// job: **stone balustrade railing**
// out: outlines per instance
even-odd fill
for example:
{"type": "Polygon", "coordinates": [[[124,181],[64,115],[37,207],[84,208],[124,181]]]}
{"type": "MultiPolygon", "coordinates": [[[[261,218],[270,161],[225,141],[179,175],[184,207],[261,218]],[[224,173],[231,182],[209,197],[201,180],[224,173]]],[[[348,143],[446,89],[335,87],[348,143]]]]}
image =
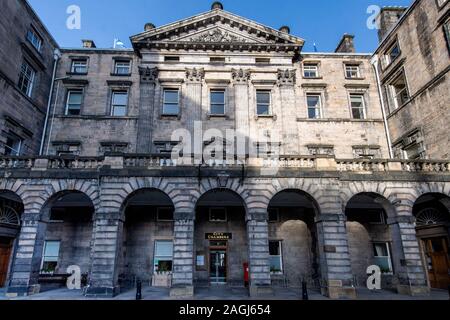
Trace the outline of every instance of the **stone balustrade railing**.
{"type": "Polygon", "coordinates": [[[4,156],[0,157],[0,170],[11,169],[18,169],[39,171],[63,169],[80,170],[97,170],[103,168],[117,169],[130,168],[154,168],[184,166],[196,166],[200,164],[204,167],[221,168],[229,168],[245,166],[250,167],[285,168],[297,168],[305,170],[330,171],[360,173],[387,172],[398,171],[416,173],[450,173],[450,161],[420,160],[396,160],[374,159],[338,159],[328,156],[279,156],[268,159],[256,158],[248,158],[240,160],[220,160],[216,159],[204,161],[189,157],[180,159],[171,159],[170,155],[159,155],[111,154],[103,157],[22,157],[4,156]]]}

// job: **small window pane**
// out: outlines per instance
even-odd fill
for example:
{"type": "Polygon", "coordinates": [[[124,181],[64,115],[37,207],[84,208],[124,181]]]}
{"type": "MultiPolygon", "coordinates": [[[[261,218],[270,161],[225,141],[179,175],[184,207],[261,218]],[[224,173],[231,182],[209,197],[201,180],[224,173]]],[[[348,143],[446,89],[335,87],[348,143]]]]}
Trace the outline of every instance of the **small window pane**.
{"type": "Polygon", "coordinates": [[[309,119],[316,119],[321,117],[321,106],[320,95],[308,95],[307,97],[308,115],[309,119]]]}
{"type": "Polygon", "coordinates": [[[266,91],[258,91],[257,94],[257,114],[260,115],[269,115],[270,113],[270,109],[271,97],[270,92],[266,91]]]}
{"type": "Polygon", "coordinates": [[[116,61],[115,64],[115,73],[118,74],[124,75],[125,74],[129,74],[130,72],[130,62],[128,61],[116,61]]]}
{"type": "Polygon", "coordinates": [[[178,99],[179,95],[178,94],[178,90],[165,90],[164,93],[164,102],[167,103],[178,103],[178,99]]]}
{"type": "Polygon", "coordinates": [[[212,91],[211,94],[211,103],[216,104],[224,104],[225,102],[225,96],[224,91],[212,91]]]}
{"type": "Polygon", "coordinates": [[[269,104],[270,102],[270,93],[268,92],[258,92],[257,95],[257,103],[260,104],[269,104]]]}
{"type": "Polygon", "coordinates": [[[27,39],[36,49],[36,50],[40,51],[41,49],[42,44],[42,40],[35,30],[32,30],[32,29],[27,32],[27,39]]]}
{"type": "Polygon", "coordinates": [[[280,245],[279,241],[270,241],[269,244],[269,254],[273,256],[274,255],[280,255],[280,245]]]}
{"type": "Polygon", "coordinates": [[[82,74],[87,73],[87,60],[74,60],[73,59],[72,64],[71,72],[74,73],[82,74]]]}

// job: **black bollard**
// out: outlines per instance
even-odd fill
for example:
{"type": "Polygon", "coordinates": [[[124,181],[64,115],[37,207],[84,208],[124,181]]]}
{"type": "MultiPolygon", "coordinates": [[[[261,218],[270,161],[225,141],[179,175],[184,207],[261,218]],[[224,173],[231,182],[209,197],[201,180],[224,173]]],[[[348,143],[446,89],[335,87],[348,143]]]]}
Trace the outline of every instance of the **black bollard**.
{"type": "Polygon", "coordinates": [[[307,284],[305,280],[302,280],[302,299],[305,300],[309,300],[308,295],[307,288],[307,284]]]}
{"type": "Polygon", "coordinates": [[[136,300],[142,300],[142,283],[139,279],[136,284],[136,300]]]}

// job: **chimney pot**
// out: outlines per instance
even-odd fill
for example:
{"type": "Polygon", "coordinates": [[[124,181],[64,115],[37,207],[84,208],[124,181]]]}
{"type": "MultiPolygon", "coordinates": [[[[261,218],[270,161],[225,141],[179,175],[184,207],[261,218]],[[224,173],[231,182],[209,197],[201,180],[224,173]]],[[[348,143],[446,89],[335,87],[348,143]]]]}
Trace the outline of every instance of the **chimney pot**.
{"type": "Polygon", "coordinates": [[[346,34],[344,34],[335,51],[335,53],[355,53],[354,40],[354,35],[346,34]]]}
{"type": "Polygon", "coordinates": [[[95,42],[92,40],[82,40],[83,48],[96,48],[95,42]]]}
{"type": "Polygon", "coordinates": [[[144,27],[144,31],[148,31],[152,30],[156,28],[154,24],[152,23],[146,23],[144,27]]]}

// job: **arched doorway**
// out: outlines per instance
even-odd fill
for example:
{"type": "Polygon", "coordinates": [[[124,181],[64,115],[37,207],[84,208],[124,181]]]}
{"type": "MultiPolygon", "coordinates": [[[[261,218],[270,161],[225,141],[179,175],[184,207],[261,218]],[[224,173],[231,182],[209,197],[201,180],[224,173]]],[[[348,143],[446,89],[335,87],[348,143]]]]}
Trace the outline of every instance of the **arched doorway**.
{"type": "Polygon", "coordinates": [[[68,274],[67,267],[75,265],[79,267],[82,275],[82,285],[86,285],[91,267],[91,248],[93,224],[93,217],[95,209],[91,199],[87,195],[82,192],[76,191],[63,191],[54,195],[43,208],[41,218],[45,227],[45,232],[43,232],[43,242],[39,244],[37,251],[38,257],[40,254],[39,275],[39,281],[41,291],[45,291],[65,286],[68,274]]]}
{"type": "Polygon", "coordinates": [[[417,235],[420,240],[420,245],[422,253],[423,262],[426,267],[428,275],[429,285],[433,288],[447,289],[450,284],[450,261],[449,252],[450,216],[449,210],[450,206],[450,198],[442,194],[430,193],[418,198],[413,207],[413,213],[416,219],[416,225],[417,235]]]}
{"type": "Polygon", "coordinates": [[[233,191],[226,189],[214,189],[201,196],[196,205],[196,215],[194,237],[195,263],[194,280],[196,286],[224,285],[233,286],[244,286],[244,263],[248,263],[248,246],[246,224],[246,210],[243,199],[233,191]]]}
{"type": "Polygon", "coordinates": [[[355,286],[360,287],[366,286],[367,274],[367,268],[372,265],[376,265],[380,267],[382,274],[382,288],[387,289],[394,289],[393,276],[394,272],[393,247],[390,227],[387,223],[387,219],[393,209],[391,209],[389,201],[380,195],[373,193],[361,193],[352,197],[349,201],[346,206],[345,212],[347,219],[346,227],[348,236],[349,250],[354,281],[355,286]]]}
{"type": "Polygon", "coordinates": [[[1,288],[7,285],[7,281],[11,264],[11,259],[13,255],[13,249],[15,245],[15,240],[20,230],[21,220],[21,216],[23,212],[23,203],[19,196],[10,191],[0,191],[0,288],[1,288]]]}
{"type": "Polygon", "coordinates": [[[269,234],[269,244],[270,266],[272,285],[276,286],[280,285],[294,287],[300,286],[303,280],[307,280],[310,286],[319,287],[320,275],[319,250],[317,244],[317,232],[314,219],[319,213],[319,208],[312,196],[300,190],[285,190],[275,195],[271,200],[268,208],[269,234]]]}
{"type": "Polygon", "coordinates": [[[122,290],[133,288],[138,280],[145,284],[157,287],[171,287],[171,282],[173,258],[174,206],[168,195],[157,189],[140,189],[129,196],[125,202],[122,209],[125,219],[123,231],[123,244],[119,263],[120,267],[119,276],[119,285],[122,290]]]}

